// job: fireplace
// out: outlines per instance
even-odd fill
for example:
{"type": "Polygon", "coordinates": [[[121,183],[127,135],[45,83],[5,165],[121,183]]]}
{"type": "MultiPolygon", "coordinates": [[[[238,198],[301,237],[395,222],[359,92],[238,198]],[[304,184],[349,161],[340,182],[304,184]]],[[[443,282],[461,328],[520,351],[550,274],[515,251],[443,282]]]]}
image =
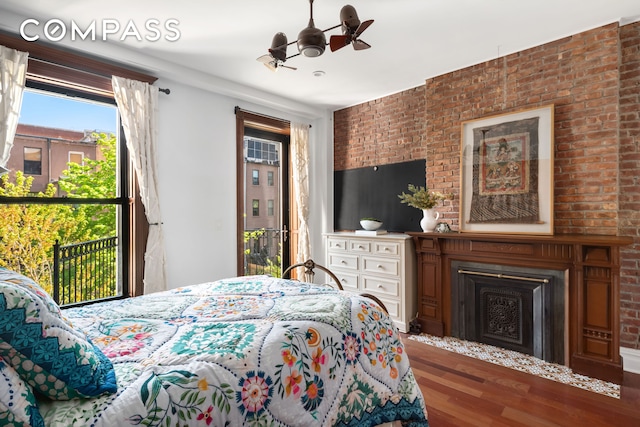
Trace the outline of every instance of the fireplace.
{"type": "Polygon", "coordinates": [[[564,271],[533,268],[523,268],[471,262],[451,261],[451,317],[452,321],[451,335],[459,338],[488,344],[532,355],[550,362],[563,364],[566,335],[564,331],[565,296],[564,271]]]}
{"type": "Polygon", "coordinates": [[[418,316],[415,322],[424,333],[440,336],[470,334],[481,340],[494,340],[499,338],[501,347],[515,345],[527,348],[532,352],[541,351],[544,359],[560,361],[578,373],[618,383],[623,377],[622,359],[620,355],[620,308],[619,303],[620,281],[620,246],[632,244],[633,238],[620,236],[573,235],[557,235],[542,236],[522,234],[450,233],[409,233],[414,239],[417,261],[418,283],[418,316]],[[551,285],[529,285],[513,281],[505,276],[521,276],[547,279],[551,285]],[[493,319],[484,320],[475,314],[486,309],[497,313],[493,319]],[[481,274],[457,276],[461,261],[464,267],[481,274]],[[500,280],[490,282],[485,278],[501,274],[500,280]],[[471,285],[462,287],[460,280],[471,280],[471,285]],[[504,321],[500,316],[518,320],[504,321]],[[471,310],[466,310],[472,300],[471,310]],[[531,318],[532,325],[525,324],[531,318]]]}

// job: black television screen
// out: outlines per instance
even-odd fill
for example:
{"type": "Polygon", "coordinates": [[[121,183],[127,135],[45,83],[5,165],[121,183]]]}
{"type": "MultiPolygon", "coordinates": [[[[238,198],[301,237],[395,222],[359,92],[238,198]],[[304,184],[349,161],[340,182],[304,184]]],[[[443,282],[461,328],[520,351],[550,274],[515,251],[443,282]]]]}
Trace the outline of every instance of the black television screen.
{"type": "Polygon", "coordinates": [[[408,192],[408,184],[413,184],[419,186],[425,186],[426,167],[426,159],[370,167],[360,168],[334,172],[334,227],[336,231],[361,229],[360,219],[364,217],[374,217],[383,221],[382,229],[393,232],[421,231],[419,223],[422,216],[422,211],[401,203],[398,195],[403,192],[408,192]]]}

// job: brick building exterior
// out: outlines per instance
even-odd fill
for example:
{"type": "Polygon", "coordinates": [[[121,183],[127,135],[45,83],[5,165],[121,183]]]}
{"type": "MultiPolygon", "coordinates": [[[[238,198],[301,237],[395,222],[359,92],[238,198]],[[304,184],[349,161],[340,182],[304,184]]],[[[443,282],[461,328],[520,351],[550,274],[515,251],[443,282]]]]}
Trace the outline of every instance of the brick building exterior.
{"type": "Polygon", "coordinates": [[[19,124],[16,133],[7,166],[13,175],[17,171],[24,171],[26,176],[30,176],[34,178],[31,189],[35,193],[44,191],[49,183],[56,184],[69,162],[80,162],[85,158],[100,160],[101,151],[97,149],[96,141],[92,136],[92,131],[81,132],[69,130],[30,125],[19,124]]]}

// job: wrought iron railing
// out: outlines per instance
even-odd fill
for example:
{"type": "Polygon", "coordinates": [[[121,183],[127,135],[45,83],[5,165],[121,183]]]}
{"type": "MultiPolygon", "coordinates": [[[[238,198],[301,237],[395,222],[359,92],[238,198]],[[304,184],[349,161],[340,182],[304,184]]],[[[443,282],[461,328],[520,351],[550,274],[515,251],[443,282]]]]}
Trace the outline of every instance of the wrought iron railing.
{"type": "Polygon", "coordinates": [[[118,244],[117,237],[109,237],[101,239],[69,245],[61,246],[57,240],[54,246],[53,299],[60,305],[68,305],[118,296],[118,275],[117,256],[118,244]]]}
{"type": "Polygon", "coordinates": [[[258,229],[254,230],[245,230],[244,259],[245,275],[262,274],[267,274],[276,277],[280,277],[281,266],[280,261],[281,257],[280,246],[280,242],[281,230],[258,229]]]}

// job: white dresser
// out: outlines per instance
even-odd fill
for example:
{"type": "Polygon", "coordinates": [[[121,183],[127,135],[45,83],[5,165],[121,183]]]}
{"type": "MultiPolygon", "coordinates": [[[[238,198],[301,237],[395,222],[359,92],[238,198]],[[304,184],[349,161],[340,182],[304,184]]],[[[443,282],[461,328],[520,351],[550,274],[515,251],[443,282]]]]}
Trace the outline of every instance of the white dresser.
{"type": "Polygon", "coordinates": [[[373,236],[360,235],[353,232],[337,232],[325,234],[327,251],[326,256],[326,265],[339,278],[344,289],[358,293],[366,292],[375,295],[384,303],[391,317],[401,332],[408,332],[410,320],[417,315],[417,285],[415,255],[411,236],[393,233],[373,236]]]}

